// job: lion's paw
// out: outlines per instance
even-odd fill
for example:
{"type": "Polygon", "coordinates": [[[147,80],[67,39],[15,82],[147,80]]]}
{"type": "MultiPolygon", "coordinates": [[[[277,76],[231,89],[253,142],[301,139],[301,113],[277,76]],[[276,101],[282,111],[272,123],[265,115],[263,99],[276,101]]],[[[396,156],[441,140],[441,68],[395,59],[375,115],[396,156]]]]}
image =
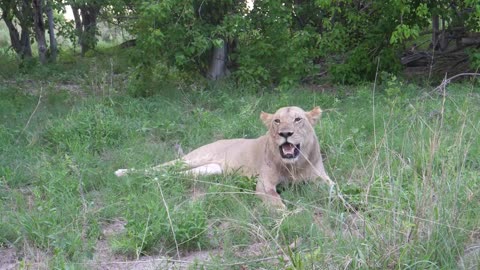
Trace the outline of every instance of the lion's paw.
{"type": "Polygon", "coordinates": [[[118,177],[120,177],[125,176],[128,172],[130,170],[126,169],[119,169],[115,171],[115,175],[118,177]]]}

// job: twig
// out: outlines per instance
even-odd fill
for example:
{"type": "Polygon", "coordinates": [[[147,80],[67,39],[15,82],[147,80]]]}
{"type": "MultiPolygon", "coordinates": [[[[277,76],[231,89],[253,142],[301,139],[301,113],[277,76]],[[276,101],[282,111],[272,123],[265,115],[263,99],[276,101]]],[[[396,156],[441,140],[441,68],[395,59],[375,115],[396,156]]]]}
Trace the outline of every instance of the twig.
{"type": "Polygon", "coordinates": [[[430,80],[432,75],[433,65],[434,65],[435,53],[435,48],[437,45],[438,41],[435,37],[435,44],[433,44],[432,53],[429,69],[428,81],[429,80],[430,80]]]}
{"type": "Polygon", "coordinates": [[[375,111],[375,96],[377,80],[380,62],[380,57],[378,57],[377,60],[377,65],[376,70],[374,83],[372,93],[372,110],[373,128],[374,141],[375,151],[377,148],[377,141],[376,130],[375,111]]]}
{"type": "Polygon", "coordinates": [[[454,79],[464,76],[471,76],[473,77],[480,76],[480,73],[459,73],[461,74],[457,74],[449,78],[446,77],[447,74],[445,74],[445,78],[443,79],[441,84],[432,90],[432,92],[436,92],[441,95],[446,95],[446,86],[454,79]]]}
{"type": "Polygon", "coordinates": [[[41,100],[43,91],[43,87],[41,87],[40,90],[40,92],[37,104],[35,108],[27,121],[26,125],[24,127],[17,137],[15,144],[18,144],[19,141],[21,136],[25,131],[28,127],[32,119],[38,108],[41,103],[41,100]]]}

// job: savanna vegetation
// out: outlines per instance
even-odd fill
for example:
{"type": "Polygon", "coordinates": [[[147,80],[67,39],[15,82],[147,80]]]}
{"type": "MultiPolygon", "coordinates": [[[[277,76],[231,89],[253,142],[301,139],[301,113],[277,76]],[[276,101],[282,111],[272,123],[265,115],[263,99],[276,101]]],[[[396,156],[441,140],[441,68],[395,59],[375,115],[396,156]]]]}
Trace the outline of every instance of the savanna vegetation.
{"type": "Polygon", "coordinates": [[[0,269],[358,269],[478,269],[480,262],[480,88],[478,83],[480,12],[479,1],[344,1],[336,0],[306,1],[174,0],[154,1],[104,0],[47,1],[0,0],[0,269]],[[292,105],[309,109],[318,104],[324,111],[320,124],[315,127],[325,159],[325,166],[346,202],[342,200],[320,181],[279,188],[288,210],[273,211],[254,195],[255,179],[233,174],[195,178],[176,172],[175,168],[155,173],[135,173],[120,179],[112,173],[119,168],[146,168],[172,159],[199,146],[223,138],[253,138],[266,133],[258,113],[292,105]],[[63,15],[67,7],[72,8],[73,20],[67,20],[63,15]]]}

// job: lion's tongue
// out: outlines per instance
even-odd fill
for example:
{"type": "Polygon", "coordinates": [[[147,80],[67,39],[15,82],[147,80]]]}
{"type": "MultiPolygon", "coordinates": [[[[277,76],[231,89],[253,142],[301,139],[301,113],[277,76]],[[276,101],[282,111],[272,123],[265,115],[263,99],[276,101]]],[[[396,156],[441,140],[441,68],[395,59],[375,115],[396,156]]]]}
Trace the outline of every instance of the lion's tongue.
{"type": "Polygon", "coordinates": [[[294,155],[295,148],[293,144],[287,143],[286,143],[282,145],[282,150],[284,155],[294,155]]]}

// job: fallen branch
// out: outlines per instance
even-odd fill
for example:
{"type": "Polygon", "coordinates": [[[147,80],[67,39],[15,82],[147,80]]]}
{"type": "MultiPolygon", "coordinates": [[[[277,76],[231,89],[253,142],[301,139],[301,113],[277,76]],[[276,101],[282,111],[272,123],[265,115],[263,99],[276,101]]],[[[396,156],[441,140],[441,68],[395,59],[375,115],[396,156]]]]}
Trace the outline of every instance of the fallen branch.
{"type": "Polygon", "coordinates": [[[433,92],[437,92],[442,95],[446,93],[446,86],[453,80],[459,77],[468,76],[477,77],[475,76],[480,76],[480,73],[461,73],[448,78],[446,78],[446,74],[444,79],[443,79],[441,84],[434,89],[433,88],[433,92]]]}

